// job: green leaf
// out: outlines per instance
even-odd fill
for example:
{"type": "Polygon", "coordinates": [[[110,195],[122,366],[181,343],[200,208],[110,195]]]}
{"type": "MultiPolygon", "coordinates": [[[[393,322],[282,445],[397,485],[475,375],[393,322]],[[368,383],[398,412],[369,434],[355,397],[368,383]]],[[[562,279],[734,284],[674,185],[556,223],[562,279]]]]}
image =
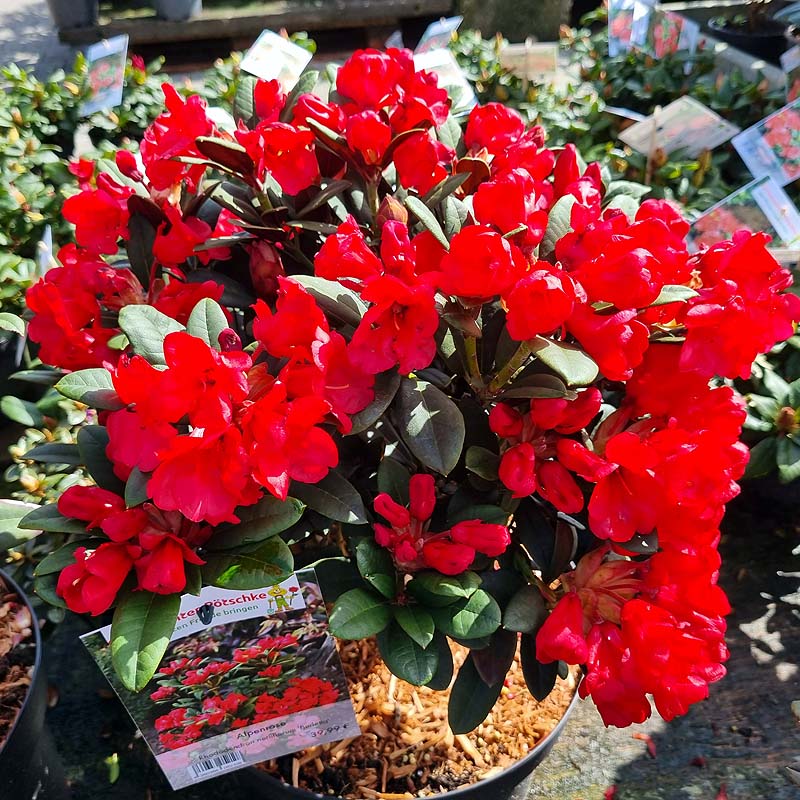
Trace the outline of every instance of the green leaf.
{"type": "Polygon", "coordinates": [[[215,551],[231,549],[260,542],[286,530],[299,521],[305,509],[305,505],[297,499],[290,497],[283,501],[268,495],[256,504],[238,509],[237,514],[241,521],[237,524],[220,526],[215,529],[213,536],[207,544],[208,548],[215,551]]]}
{"type": "Polygon", "coordinates": [[[553,554],[549,565],[543,576],[546,582],[554,580],[566,570],[574,557],[577,550],[577,530],[563,519],[559,519],[556,524],[553,548],[553,554]]]}
{"type": "Polygon", "coordinates": [[[25,515],[39,506],[32,503],[24,503],[16,500],[0,499],[0,554],[14,548],[38,535],[39,531],[23,530],[19,527],[19,522],[25,515]]]}
{"type": "Polygon", "coordinates": [[[88,550],[95,549],[108,540],[99,538],[85,538],[64,545],[52,552],[36,565],[33,573],[35,577],[40,577],[45,575],[59,573],[66,567],[74,563],[75,559],[74,553],[80,547],[84,547],[88,550]]]}
{"type": "Polygon", "coordinates": [[[48,504],[34,509],[20,520],[18,527],[25,530],[37,530],[62,533],[77,534],[86,534],[86,522],[66,517],[59,513],[56,504],[48,504]]]}
{"type": "Polygon", "coordinates": [[[420,198],[410,195],[403,200],[406,206],[417,218],[424,228],[430,232],[434,237],[445,249],[449,251],[449,242],[435,216],[420,198]]]}
{"type": "Polygon", "coordinates": [[[765,369],[761,377],[761,383],[767,390],[770,396],[774,398],[781,407],[789,402],[792,391],[791,386],[785,379],[772,369],[765,369]]]}
{"type": "Polygon", "coordinates": [[[395,606],[393,610],[396,622],[405,632],[412,639],[422,648],[427,648],[434,638],[435,628],[433,619],[429,613],[419,606],[405,605],[403,606],[395,606]]]}
{"type": "Polygon", "coordinates": [[[421,603],[429,607],[442,607],[451,606],[461,599],[469,598],[477,591],[481,584],[481,579],[476,573],[468,571],[455,576],[447,576],[434,571],[422,571],[415,574],[414,578],[406,585],[406,590],[421,603]]]}
{"type": "Polygon", "coordinates": [[[774,421],[780,410],[781,406],[774,398],[753,394],[749,394],[746,398],[748,406],[753,407],[764,420],[774,421]]]}
{"type": "Polygon", "coordinates": [[[363,584],[361,576],[350,558],[340,557],[332,557],[319,560],[309,565],[315,571],[323,597],[328,602],[333,602],[346,592],[356,588],[361,588],[363,584]]]}
{"type": "Polygon", "coordinates": [[[428,688],[438,691],[443,691],[449,687],[453,677],[454,668],[452,652],[447,637],[439,632],[435,632],[432,646],[437,648],[438,654],[438,663],[436,672],[432,679],[426,684],[428,688]]]}
{"type": "Polygon", "coordinates": [[[624,213],[629,222],[633,223],[640,206],[639,202],[631,196],[624,194],[618,194],[604,205],[604,209],[617,209],[624,213]]]}
{"type": "Polygon", "coordinates": [[[401,382],[401,377],[395,369],[376,375],[374,387],[374,399],[368,406],[351,417],[352,427],[349,435],[355,435],[368,429],[380,419],[395,397],[401,382]]]}
{"type": "Polygon", "coordinates": [[[119,325],[128,338],[135,352],[145,358],[151,365],[166,365],[163,345],[165,337],[170,333],[185,330],[184,326],[149,305],[128,305],[121,309],[119,315],[119,325]]]}
{"type": "Polygon", "coordinates": [[[364,579],[388,599],[392,599],[397,594],[397,579],[393,560],[388,550],[380,546],[372,538],[364,538],[356,546],[356,562],[360,573],[364,579]]]}
{"type": "Polygon", "coordinates": [[[449,114],[443,125],[439,126],[436,130],[436,136],[442,143],[456,151],[459,155],[463,155],[463,134],[461,126],[456,118],[451,114],[449,114]]]}
{"type": "Polygon", "coordinates": [[[536,587],[526,584],[519,589],[512,597],[508,603],[503,614],[503,627],[508,630],[523,633],[533,633],[538,630],[545,620],[548,614],[545,603],[540,591],[536,587]]]}
{"type": "Polygon", "coordinates": [[[676,302],[685,302],[694,297],[698,296],[698,292],[686,286],[678,285],[664,285],[658,296],[649,306],[654,307],[676,302]]]}
{"type": "Polygon", "coordinates": [[[452,194],[471,177],[471,173],[466,172],[448,176],[435,186],[425,195],[421,198],[423,203],[429,208],[433,209],[447,197],[452,194]]]}
{"type": "Polygon", "coordinates": [[[127,509],[140,505],[149,499],[149,494],[147,490],[147,485],[152,474],[142,472],[138,467],[134,467],[129,476],[125,484],[124,497],[127,509]]]}
{"type": "Polygon", "coordinates": [[[25,336],[25,322],[18,316],[8,312],[0,312],[0,330],[12,332],[21,336],[25,336]]]}
{"type": "Polygon", "coordinates": [[[62,377],[66,374],[63,370],[42,368],[36,369],[23,370],[16,372],[9,376],[9,380],[17,380],[37,385],[48,386],[54,386],[58,381],[62,377]]]}
{"type": "Polygon", "coordinates": [[[476,519],[489,524],[494,524],[507,525],[509,521],[510,513],[497,506],[486,504],[480,504],[461,507],[452,513],[448,513],[447,523],[452,526],[459,522],[476,519]]]}
{"type": "Polygon", "coordinates": [[[253,128],[258,120],[255,112],[254,91],[258,79],[254,76],[241,72],[238,75],[233,107],[233,111],[234,117],[237,122],[242,121],[249,127],[253,128]]]}
{"type": "Polygon", "coordinates": [[[445,235],[450,238],[459,233],[466,222],[469,215],[468,209],[465,203],[451,195],[445,198],[443,205],[444,227],[445,235]]]}
{"type": "Polygon", "coordinates": [[[498,480],[498,470],[500,458],[497,454],[483,447],[473,446],[467,449],[465,461],[466,468],[480,477],[490,481],[498,480]]]}
{"type": "Polygon", "coordinates": [[[596,379],[599,373],[598,365],[578,346],[566,343],[549,340],[538,336],[528,342],[529,347],[538,359],[564,379],[568,386],[586,386],[592,384],[596,379]]]}
{"type": "Polygon", "coordinates": [[[309,70],[300,75],[297,83],[289,94],[280,117],[281,122],[291,122],[293,109],[298,99],[302,94],[309,93],[313,91],[319,79],[319,71],[315,70],[309,70]]]}
{"type": "Polygon", "coordinates": [[[73,372],[64,376],[56,383],[55,388],[59,393],[66,397],[94,408],[106,410],[118,410],[125,407],[115,390],[110,372],[102,368],[91,368],[73,372]]]}
{"type": "Polygon", "coordinates": [[[465,734],[473,730],[483,722],[495,704],[503,687],[503,680],[489,687],[480,676],[473,660],[473,653],[469,654],[461,667],[452,688],[448,706],[448,721],[453,734],[465,734]]]}
{"type": "Polygon", "coordinates": [[[778,443],[778,438],[773,436],[762,440],[750,448],[750,458],[743,476],[744,479],[751,479],[766,476],[775,470],[776,466],[778,443]]]}
{"type": "Polygon", "coordinates": [[[29,427],[41,428],[44,424],[44,416],[34,403],[9,395],[5,395],[0,400],[0,410],[6,417],[19,424],[29,427]]]}
{"type": "Polygon", "coordinates": [[[471,639],[491,635],[501,624],[501,611],[495,600],[485,591],[478,589],[468,598],[461,599],[446,608],[433,608],[432,612],[437,628],[449,636],[461,639],[471,639]]]}
{"type": "Polygon", "coordinates": [[[211,161],[227,168],[231,171],[247,177],[255,171],[255,164],[245,148],[241,145],[234,141],[221,139],[213,137],[200,136],[195,139],[195,143],[198,150],[211,161]]]}
{"type": "Polygon", "coordinates": [[[301,219],[327,203],[333,198],[341,194],[352,186],[352,182],[345,180],[335,180],[330,182],[322,189],[318,193],[310,202],[297,212],[296,217],[301,219]]]}
{"type": "Polygon", "coordinates": [[[608,185],[604,200],[608,201],[620,195],[628,196],[632,197],[636,200],[640,200],[652,191],[651,187],[635,182],[624,180],[613,180],[608,185]]]}
{"type": "Polygon", "coordinates": [[[144,591],[131,591],[123,596],[114,613],[110,641],[113,666],[124,686],[131,691],[138,692],[144,688],[156,672],[167,648],[180,610],[180,595],[162,595],[144,591]]]}
{"type": "Polygon", "coordinates": [[[377,481],[379,492],[387,494],[400,505],[407,506],[409,502],[409,494],[410,472],[400,462],[390,457],[386,457],[379,463],[377,474],[377,481]]]}
{"type": "Polygon", "coordinates": [[[561,399],[559,398],[575,399],[578,395],[567,388],[561,380],[555,376],[541,373],[526,376],[523,371],[523,376],[514,381],[509,388],[503,391],[503,397],[507,399],[520,398],[561,399]]]}
{"type": "Polygon", "coordinates": [[[391,619],[391,609],[385,599],[368,590],[359,588],[348,591],[339,597],[330,616],[330,632],[339,639],[361,639],[381,632],[389,623],[391,619]]]}
{"type": "Polygon", "coordinates": [[[91,476],[100,487],[107,490],[123,496],[125,491],[124,483],[114,474],[112,463],[106,454],[106,449],[109,443],[108,429],[99,425],[89,425],[79,429],[77,437],[77,443],[83,462],[91,476]]]}
{"type": "Polygon", "coordinates": [[[787,436],[782,436],[777,439],[776,456],[776,462],[778,469],[779,479],[781,483],[788,483],[800,477],[800,444],[787,436]]]}
{"type": "Polygon", "coordinates": [[[500,628],[492,635],[489,647],[471,651],[471,657],[482,680],[489,686],[504,682],[505,678],[513,663],[517,648],[518,635],[514,632],[500,628]]]}
{"type": "Polygon", "coordinates": [[[291,278],[308,291],[326,313],[347,324],[357,327],[368,308],[358,295],[337,282],[331,281],[313,276],[297,275],[291,278]]]}
{"type": "Polygon", "coordinates": [[[224,312],[220,305],[210,298],[203,298],[193,309],[187,321],[186,331],[190,334],[201,339],[211,347],[220,351],[219,336],[223,330],[229,328],[229,324],[224,312]]]}
{"type": "Polygon", "coordinates": [[[315,484],[308,484],[293,482],[291,491],[294,497],[300,500],[313,510],[334,521],[358,525],[367,523],[366,512],[362,499],[355,487],[336,470],[331,470],[325,478],[315,484]]]}
{"type": "Polygon", "coordinates": [[[34,579],[34,593],[49,605],[55,608],[63,609],[67,608],[66,604],[56,591],[58,578],[58,574],[49,574],[34,579]]]}
{"type": "Polygon", "coordinates": [[[438,648],[434,646],[426,649],[422,648],[398,623],[390,623],[386,629],[378,633],[377,641],[382,659],[391,672],[399,678],[417,686],[427,684],[434,676],[437,669],[439,657],[438,648]]]}
{"type": "Polygon", "coordinates": [[[577,202],[575,197],[571,195],[565,195],[557,200],[550,210],[547,227],[539,250],[539,258],[545,258],[554,252],[556,243],[572,230],[571,221],[572,206],[577,202]]]}
{"type": "Polygon", "coordinates": [[[535,699],[541,702],[548,696],[553,689],[558,672],[558,661],[545,664],[538,661],[536,654],[536,636],[523,633],[520,639],[520,647],[521,665],[524,677],[529,690],[535,699]]]}
{"type": "Polygon", "coordinates": [[[81,465],[83,461],[76,444],[60,443],[53,442],[37,446],[25,453],[24,459],[42,463],[76,466],[81,465]]]}
{"type": "Polygon", "coordinates": [[[126,249],[131,269],[146,291],[149,287],[153,260],[153,250],[156,234],[156,226],[142,213],[132,213],[129,218],[128,225],[129,237],[126,245],[126,249]]]}
{"type": "Polygon", "coordinates": [[[279,583],[290,576],[294,567],[293,556],[287,544],[279,537],[271,537],[264,542],[254,551],[232,553],[222,552],[209,552],[206,556],[206,565],[201,568],[206,582],[222,588],[237,590],[249,590],[279,583]]]}
{"type": "Polygon", "coordinates": [[[465,438],[465,424],[460,411],[450,398],[432,384],[420,380],[404,379],[398,391],[397,420],[400,434],[408,447],[424,466],[446,476],[454,469],[460,458],[465,438]]]}

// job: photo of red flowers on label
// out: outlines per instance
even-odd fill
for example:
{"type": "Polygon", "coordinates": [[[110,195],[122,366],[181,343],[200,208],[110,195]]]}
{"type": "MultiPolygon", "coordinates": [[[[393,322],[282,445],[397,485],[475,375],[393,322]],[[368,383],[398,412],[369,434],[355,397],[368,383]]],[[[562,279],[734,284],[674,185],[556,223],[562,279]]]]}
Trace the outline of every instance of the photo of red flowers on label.
{"type": "Polygon", "coordinates": [[[107,628],[81,638],[116,690],[174,788],[180,788],[224,772],[290,753],[309,745],[342,739],[359,733],[333,637],[329,636],[327,612],[313,570],[302,571],[280,585],[244,592],[207,588],[198,596],[184,595],[174,635],[154,676],[139,694],[124,690],[113,672],[107,628]]]}

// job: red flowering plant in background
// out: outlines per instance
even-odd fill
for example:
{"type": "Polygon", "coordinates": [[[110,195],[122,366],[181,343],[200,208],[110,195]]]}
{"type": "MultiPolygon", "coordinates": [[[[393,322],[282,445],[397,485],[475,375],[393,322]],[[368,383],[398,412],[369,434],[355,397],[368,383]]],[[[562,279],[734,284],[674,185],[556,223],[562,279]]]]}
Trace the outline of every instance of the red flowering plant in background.
{"type": "MultiPolygon", "coordinates": [[[[793,333],[800,301],[784,292],[791,279],[766,250],[767,236],[745,232],[691,255],[686,247],[687,222],[665,201],[637,202],[573,149],[549,150],[544,132],[497,103],[473,109],[463,131],[434,75],[415,71],[408,51],[358,51],[340,70],[329,100],[309,93],[317,74],[308,73],[288,98],[276,84],[241,77],[233,134],[215,129],[201,100],[165,87],[166,109],[145,135],[139,163],[125,152],[64,206],[78,242],[29,293],[30,331],[66,396],[99,409],[99,424],[83,429],[70,459],[86,464],[98,486],[70,488],[56,505],[33,511],[22,524],[71,534],[65,549],[38,567],[41,592],[78,612],[97,615],[114,606],[113,657],[124,685],[139,690],[152,676],[132,649],[136,640],[153,655],[172,630],[180,595],[208,584],[236,589],[258,588],[284,579],[298,565],[315,564],[333,609],[330,629],[343,639],[375,636],[388,667],[401,679],[444,689],[453,675],[449,638],[471,649],[454,681],[476,701],[450,708],[450,724],[457,733],[479,725],[497,698],[517,652],[533,695],[543,699],[566,664],[585,666],[580,694],[592,697],[609,725],[642,721],[656,708],[667,720],[682,713],[724,675],[726,598],[717,584],[719,523],[747,462],[747,450],[739,441],[745,407],[724,380],[748,376],[753,359],[793,333]]],[[[264,694],[245,715],[230,695],[186,719],[164,720],[164,734],[185,738],[203,720],[267,719],[278,707],[264,694]]],[[[175,675],[162,677],[161,698],[185,685],[175,675]]],[[[321,688],[293,685],[280,698],[297,698],[321,688]]]]}

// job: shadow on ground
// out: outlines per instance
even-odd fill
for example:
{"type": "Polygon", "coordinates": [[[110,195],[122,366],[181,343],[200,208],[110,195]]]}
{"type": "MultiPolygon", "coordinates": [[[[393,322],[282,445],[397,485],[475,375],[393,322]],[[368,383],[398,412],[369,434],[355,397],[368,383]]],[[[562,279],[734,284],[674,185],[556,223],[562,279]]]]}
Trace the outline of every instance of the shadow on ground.
{"type": "Polygon", "coordinates": [[[48,8],[44,0],[0,0],[0,65],[15,63],[26,69],[35,68],[37,75],[44,77],[59,68],[71,65],[74,57],[74,52],[72,48],[59,42],[48,8]]]}
{"type": "Polygon", "coordinates": [[[588,702],[579,706],[555,749],[536,776],[529,800],[602,800],[609,787],[616,786],[615,800],[778,800],[798,800],[800,788],[792,779],[800,780],[800,721],[793,715],[791,703],[800,699],[800,559],[791,552],[800,542],[800,487],[780,498],[749,489],[731,505],[724,524],[722,584],[728,593],[734,610],[728,620],[728,643],[731,653],[726,678],[712,687],[709,700],[692,708],[688,715],[667,725],[658,718],[623,730],[605,729],[596,711],[588,702]],[[655,749],[655,758],[648,753],[648,735],[655,749]],[[793,776],[788,767],[793,766],[799,771],[793,776]]]}

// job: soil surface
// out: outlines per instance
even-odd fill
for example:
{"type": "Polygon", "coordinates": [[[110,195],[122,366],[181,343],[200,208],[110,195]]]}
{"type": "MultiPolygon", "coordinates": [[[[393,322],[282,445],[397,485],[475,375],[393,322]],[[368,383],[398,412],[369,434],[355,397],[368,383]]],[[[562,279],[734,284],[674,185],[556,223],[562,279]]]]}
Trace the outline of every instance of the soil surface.
{"type": "Polygon", "coordinates": [[[10,591],[0,575],[0,750],[19,713],[29,691],[35,658],[35,642],[31,626],[32,618],[29,610],[16,593],[10,591]]]}
{"type": "MultiPolygon", "coordinates": [[[[657,718],[623,730],[606,729],[590,702],[580,703],[551,754],[536,771],[529,800],[603,800],[608,789],[616,785],[616,800],[799,800],[800,789],[800,721],[792,710],[792,702],[800,700],[800,558],[791,553],[800,543],[800,487],[774,494],[768,485],[749,489],[732,504],[724,525],[722,582],[735,609],[729,618],[729,675],[711,688],[711,698],[693,708],[687,716],[667,725],[657,718]]],[[[216,779],[179,792],[171,792],[129,718],[76,636],[100,625],[71,617],[58,628],[45,647],[49,676],[59,700],[49,712],[50,724],[73,786],[73,800],[202,800],[236,796],[239,783],[235,776],[216,779]]]]}

